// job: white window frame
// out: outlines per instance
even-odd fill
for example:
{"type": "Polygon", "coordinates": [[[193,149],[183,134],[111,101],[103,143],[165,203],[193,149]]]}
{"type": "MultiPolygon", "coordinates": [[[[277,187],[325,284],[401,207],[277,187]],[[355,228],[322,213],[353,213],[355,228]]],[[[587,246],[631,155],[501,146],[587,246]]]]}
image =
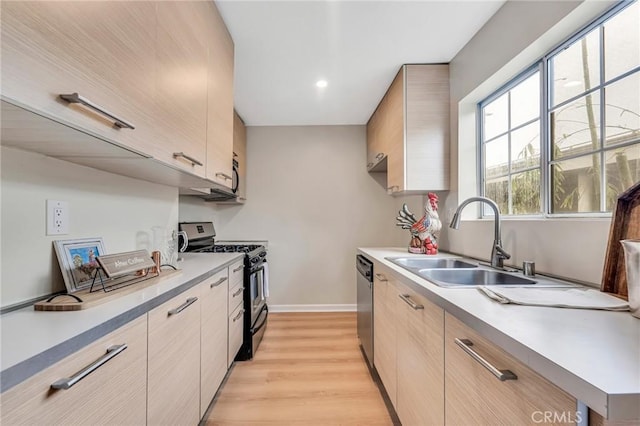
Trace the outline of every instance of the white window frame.
{"type": "MultiPolygon", "coordinates": [[[[501,212],[505,216],[516,219],[535,218],[588,217],[611,217],[612,213],[603,211],[597,212],[551,213],[551,197],[553,196],[551,186],[551,167],[555,162],[551,157],[551,143],[549,120],[552,111],[583,97],[588,93],[602,93],[604,88],[635,73],[640,73],[639,66],[609,80],[604,80],[604,44],[602,27],[607,21],[638,0],[622,0],[606,12],[562,42],[503,86],[478,103],[476,112],[477,122],[477,138],[478,194],[485,195],[484,135],[483,108],[487,105],[518,85],[536,72],[540,71],[540,182],[541,212],[537,214],[512,214],[501,212]],[[550,75],[550,64],[553,57],[596,29],[598,29],[600,41],[599,62],[601,78],[591,89],[559,103],[552,108],[550,102],[552,86],[550,75]]],[[[608,147],[604,143],[605,102],[600,102],[599,122],[601,143],[599,148],[587,155],[600,155],[600,163],[603,168],[605,153],[622,147],[634,145],[639,141],[633,141],[608,147]]],[[[606,210],[606,179],[600,179],[600,209],[606,210]]],[[[564,157],[559,161],[563,161],[584,156],[584,154],[564,157]]],[[[491,140],[495,139],[514,130],[509,128],[507,131],[495,136],[491,140]]],[[[512,199],[510,179],[508,188],[510,204],[512,199]]],[[[511,174],[511,157],[509,152],[509,178],[511,174]]],[[[481,217],[493,216],[488,214],[482,209],[481,217]]],[[[529,125],[535,120],[527,121],[529,125]]],[[[518,128],[528,124],[522,124],[518,128]]]]}

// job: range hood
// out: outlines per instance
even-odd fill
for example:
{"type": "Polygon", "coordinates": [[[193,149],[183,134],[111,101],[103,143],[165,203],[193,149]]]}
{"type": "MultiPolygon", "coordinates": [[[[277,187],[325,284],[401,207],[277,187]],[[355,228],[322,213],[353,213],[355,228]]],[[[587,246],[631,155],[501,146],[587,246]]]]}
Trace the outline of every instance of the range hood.
{"type": "Polygon", "coordinates": [[[212,184],[211,187],[205,188],[193,188],[185,189],[181,188],[179,192],[181,196],[182,195],[188,195],[195,196],[204,200],[212,202],[233,201],[237,199],[238,195],[234,193],[228,188],[214,184],[212,184]]]}

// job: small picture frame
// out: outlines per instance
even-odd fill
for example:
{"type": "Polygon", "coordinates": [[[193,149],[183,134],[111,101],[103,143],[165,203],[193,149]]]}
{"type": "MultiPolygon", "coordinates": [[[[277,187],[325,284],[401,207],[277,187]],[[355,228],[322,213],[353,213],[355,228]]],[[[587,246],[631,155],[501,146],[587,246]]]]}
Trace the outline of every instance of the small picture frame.
{"type": "Polygon", "coordinates": [[[65,284],[68,293],[73,293],[88,287],[90,287],[96,271],[99,266],[96,257],[106,254],[102,238],[97,237],[95,238],[90,238],[70,240],[60,240],[54,241],[54,246],[65,284]]]}

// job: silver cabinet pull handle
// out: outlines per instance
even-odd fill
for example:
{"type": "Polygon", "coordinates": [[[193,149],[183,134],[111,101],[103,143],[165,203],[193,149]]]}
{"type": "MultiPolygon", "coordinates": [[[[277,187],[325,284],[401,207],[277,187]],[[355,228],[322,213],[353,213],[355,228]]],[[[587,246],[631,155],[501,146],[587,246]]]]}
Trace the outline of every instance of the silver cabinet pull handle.
{"type": "Polygon", "coordinates": [[[378,153],[375,158],[378,160],[382,159],[384,157],[384,153],[380,152],[382,153],[378,153]]]}
{"type": "Polygon", "coordinates": [[[211,288],[217,287],[217,286],[221,284],[227,280],[227,277],[223,277],[216,281],[216,282],[211,284],[210,287],[211,288]]]}
{"type": "Polygon", "coordinates": [[[373,166],[373,162],[368,162],[366,167],[369,168],[373,166]]]}
{"type": "Polygon", "coordinates": [[[64,100],[70,103],[78,103],[83,105],[105,116],[114,121],[115,127],[122,128],[135,129],[134,125],[124,120],[119,118],[115,115],[108,111],[102,107],[95,104],[77,93],[70,94],[60,94],[59,97],[64,100]]]}
{"type": "Polygon", "coordinates": [[[237,315],[233,318],[233,322],[235,322],[239,319],[241,318],[245,311],[244,309],[241,309],[237,315]]]}
{"type": "Polygon", "coordinates": [[[473,346],[473,342],[468,339],[463,339],[455,338],[455,343],[464,350],[464,351],[501,381],[512,380],[517,380],[517,376],[509,370],[500,370],[491,364],[480,355],[470,347],[473,346]]]}
{"type": "Polygon", "coordinates": [[[63,378],[58,380],[51,385],[51,388],[56,389],[69,389],[81,380],[110,360],[119,354],[127,348],[127,344],[121,344],[119,345],[115,345],[108,348],[106,354],[101,357],[89,365],[79,371],[69,378],[63,378]]]}
{"type": "Polygon", "coordinates": [[[402,294],[398,296],[415,310],[419,310],[424,309],[424,305],[418,304],[413,301],[408,294],[402,294]]]}
{"type": "Polygon", "coordinates": [[[387,282],[388,281],[384,275],[382,274],[376,273],[375,276],[379,281],[387,282]]]}
{"type": "Polygon", "coordinates": [[[234,179],[230,176],[224,173],[220,172],[219,172],[215,174],[215,176],[220,178],[220,177],[225,179],[226,180],[232,180],[234,179]]]}
{"type": "Polygon", "coordinates": [[[242,293],[244,291],[244,287],[241,287],[241,288],[237,290],[237,291],[232,294],[232,297],[235,297],[242,293]]]}
{"type": "Polygon", "coordinates": [[[172,309],[168,311],[168,316],[178,314],[191,305],[197,301],[199,299],[196,297],[191,297],[193,298],[188,298],[185,303],[176,308],[172,309]]]}
{"type": "Polygon", "coordinates": [[[234,273],[239,271],[243,269],[244,267],[244,265],[241,265],[237,268],[233,269],[233,271],[234,273]]]}
{"type": "Polygon", "coordinates": [[[183,152],[174,152],[173,155],[174,158],[183,158],[188,161],[192,163],[192,165],[204,166],[203,165],[203,163],[191,156],[187,155],[183,152]]]}

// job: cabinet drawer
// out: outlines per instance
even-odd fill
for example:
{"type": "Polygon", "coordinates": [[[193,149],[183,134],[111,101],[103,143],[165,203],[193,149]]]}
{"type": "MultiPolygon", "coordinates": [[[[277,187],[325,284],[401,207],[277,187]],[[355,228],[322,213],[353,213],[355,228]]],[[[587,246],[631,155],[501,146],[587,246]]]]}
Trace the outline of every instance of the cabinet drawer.
{"type": "Polygon", "coordinates": [[[238,282],[233,288],[229,290],[228,295],[228,312],[232,312],[236,310],[243,302],[243,295],[244,287],[243,282],[238,282]]]}
{"type": "Polygon", "coordinates": [[[148,312],[149,321],[148,330],[148,425],[169,424],[197,424],[200,418],[200,305],[199,299],[200,287],[196,286],[148,312]]]}
{"type": "Polygon", "coordinates": [[[575,399],[481,336],[456,318],[447,313],[445,317],[445,406],[446,424],[465,424],[471,419],[478,425],[513,424],[535,424],[546,413],[552,413],[554,418],[564,424],[573,424],[577,419],[575,399]],[[507,369],[518,378],[502,381],[459,345],[464,343],[489,364],[504,373],[507,369]]]}
{"type": "Polygon", "coordinates": [[[240,305],[230,315],[228,324],[229,330],[228,337],[229,335],[228,358],[228,366],[231,365],[242,344],[243,339],[244,309],[242,305],[240,305]]]}
{"type": "Polygon", "coordinates": [[[229,277],[230,287],[232,287],[239,282],[243,282],[244,272],[244,259],[229,266],[229,277]]]}
{"type": "Polygon", "coordinates": [[[22,383],[2,394],[1,417],[0,423],[8,425],[27,424],[37,425],[54,424],[113,424],[144,425],[146,421],[147,331],[147,319],[146,315],[133,321],[82,349],[22,383]],[[126,348],[67,389],[53,389],[52,384],[60,379],[73,377],[76,373],[100,359],[104,359],[108,348],[125,344],[126,348]]]}
{"type": "Polygon", "coordinates": [[[211,288],[218,287],[222,287],[229,290],[229,272],[228,268],[225,268],[220,271],[216,273],[206,280],[207,286],[211,288]]]}

